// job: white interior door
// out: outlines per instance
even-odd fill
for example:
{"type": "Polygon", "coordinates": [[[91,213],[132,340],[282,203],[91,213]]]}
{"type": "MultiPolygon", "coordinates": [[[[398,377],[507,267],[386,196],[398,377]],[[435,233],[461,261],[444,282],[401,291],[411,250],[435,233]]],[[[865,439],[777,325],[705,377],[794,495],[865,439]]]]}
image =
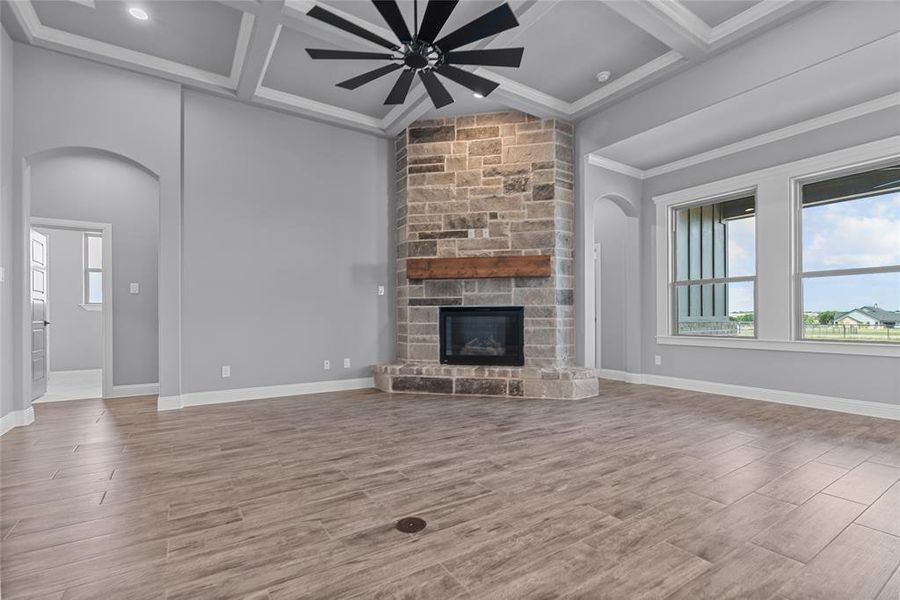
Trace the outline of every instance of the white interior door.
{"type": "Polygon", "coordinates": [[[47,325],[51,324],[48,320],[47,289],[48,281],[47,273],[48,265],[47,236],[33,229],[31,229],[31,265],[30,270],[31,304],[32,396],[33,400],[45,394],[47,386],[47,360],[48,336],[47,325]]]}

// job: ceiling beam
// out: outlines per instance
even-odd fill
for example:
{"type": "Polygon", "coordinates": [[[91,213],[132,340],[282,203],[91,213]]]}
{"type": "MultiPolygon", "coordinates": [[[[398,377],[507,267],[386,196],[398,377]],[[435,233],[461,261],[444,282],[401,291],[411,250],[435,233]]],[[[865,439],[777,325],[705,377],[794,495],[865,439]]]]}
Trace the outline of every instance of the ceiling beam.
{"type": "Polygon", "coordinates": [[[700,58],[709,51],[709,36],[712,29],[677,0],[635,0],[623,2],[619,0],[599,0],[612,10],[688,59],[700,58]]]}
{"type": "Polygon", "coordinates": [[[251,35],[240,69],[236,89],[236,95],[243,100],[250,100],[257,90],[265,72],[270,57],[276,43],[281,14],[284,7],[284,0],[265,0],[257,4],[257,10],[251,35]]]}

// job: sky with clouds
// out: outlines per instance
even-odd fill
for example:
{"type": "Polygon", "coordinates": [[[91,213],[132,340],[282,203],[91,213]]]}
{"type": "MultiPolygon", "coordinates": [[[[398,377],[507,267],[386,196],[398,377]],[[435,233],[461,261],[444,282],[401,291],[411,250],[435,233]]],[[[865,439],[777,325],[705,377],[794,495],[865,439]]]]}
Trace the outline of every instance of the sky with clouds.
{"type": "MultiPolygon", "coordinates": [[[[807,271],[900,265],[900,192],[867,198],[804,208],[802,212],[803,269],[807,271]]],[[[867,305],[876,305],[889,310],[900,310],[900,273],[877,274],[805,279],[803,293],[805,311],[848,310],[867,305]]],[[[755,274],[755,217],[728,221],[728,263],[730,276],[755,274]]],[[[729,285],[729,312],[753,311],[753,283],[729,285]]]]}

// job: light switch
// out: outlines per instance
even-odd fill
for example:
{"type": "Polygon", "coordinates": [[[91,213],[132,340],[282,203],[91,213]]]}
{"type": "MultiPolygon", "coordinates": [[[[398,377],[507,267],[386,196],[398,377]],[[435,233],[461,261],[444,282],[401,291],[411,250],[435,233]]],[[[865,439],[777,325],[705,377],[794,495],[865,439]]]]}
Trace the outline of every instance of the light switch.
{"type": "Polygon", "coordinates": [[[377,288],[377,292],[379,296],[381,296],[385,295],[385,286],[381,285],[380,284],[377,288]]]}
{"type": "Polygon", "coordinates": [[[0,267],[0,282],[4,282],[5,280],[5,273],[6,269],[4,267],[0,267]]]}
{"type": "Polygon", "coordinates": [[[130,284],[130,289],[129,287],[130,294],[139,294],[140,290],[140,284],[138,283],[133,282],[131,283],[130,284]]]}

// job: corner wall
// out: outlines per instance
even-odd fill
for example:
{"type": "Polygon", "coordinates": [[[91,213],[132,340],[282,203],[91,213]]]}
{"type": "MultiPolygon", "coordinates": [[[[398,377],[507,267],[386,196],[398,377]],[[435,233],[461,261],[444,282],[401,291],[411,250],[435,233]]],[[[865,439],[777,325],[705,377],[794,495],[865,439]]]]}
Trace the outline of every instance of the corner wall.
{"type": "Polygon", "coordinates": [[[15,401],[15,389],[14,380],[17,374],[13,367],[14,345],[13,341],[18,332],[14,330],[13,299],[17,288],[14,284],[14,221],[12,177],[13,167],[13,60],[14,44],[4,29],[0,25],[0,266],[3,270],[3,280],[0,284],[0,419],[20,408],[15,401]]]}

